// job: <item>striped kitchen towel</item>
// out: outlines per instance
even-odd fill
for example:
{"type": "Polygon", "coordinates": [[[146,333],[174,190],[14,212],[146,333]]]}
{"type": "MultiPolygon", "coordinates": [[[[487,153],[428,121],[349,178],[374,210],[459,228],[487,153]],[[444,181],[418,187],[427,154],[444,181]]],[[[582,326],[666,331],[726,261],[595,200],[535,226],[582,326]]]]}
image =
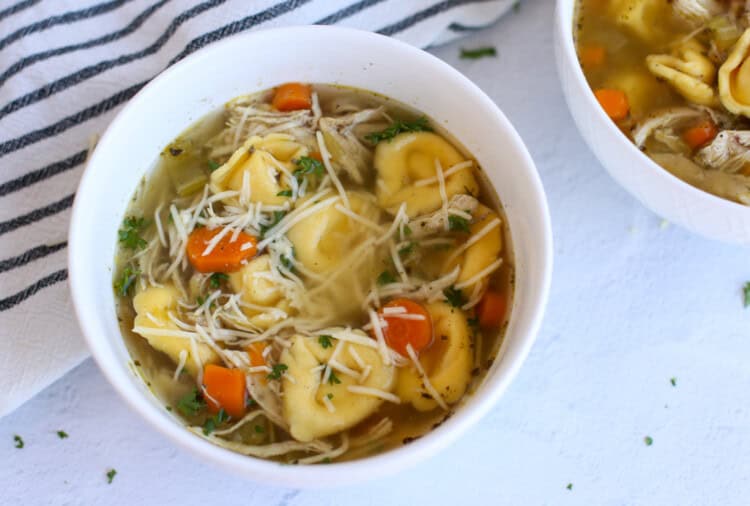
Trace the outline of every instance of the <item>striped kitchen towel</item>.
{"type": "Polygon", "coordinates": [[[443,43],[494,21],[518,0],[64,0],[0,0],[0,416],[11,411],[84,359],[87,353],[73,314],[67,287],[66,239],[70,209],[92,137],[104,129],[118,109],[158,72],[207,44],[247,30],[294,24],[334,24],[376,31],[422,47],[443,43]]]}

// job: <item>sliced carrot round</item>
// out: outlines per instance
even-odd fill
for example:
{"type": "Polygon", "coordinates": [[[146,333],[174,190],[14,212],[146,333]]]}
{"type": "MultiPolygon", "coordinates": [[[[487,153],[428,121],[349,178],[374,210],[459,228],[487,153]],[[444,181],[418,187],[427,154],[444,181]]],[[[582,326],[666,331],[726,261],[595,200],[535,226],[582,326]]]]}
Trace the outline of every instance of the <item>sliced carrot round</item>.
{"type": "Polygon", "coordinates": [[[243,261],[254,256],[256,252],[257,239],[241,231],[234,242],[232,239],[232,232],[226,233],[211,251],[205,254],[212,239],[224,230],[220,227],[213,229],[203,227],[194,230],[188,238],[187,246],[187,256],[192,266],[198,271],[203,273],[216,272],[226,273],[235,271],[241,268],[243,261]]]}
{"type": "Polygon", "coordinates": [[[718,132],[717,126],[710,120],[708,119],[686,130],[683,134],[684,139],[691,149],[696,149],[701,147],[713,140],[717,136],[718,132]]]}
{"type": "Polygon", "coordinates": [[[379,311],[381,319],[385,321],[387,325],[383,328],[384,337],[389,347],[403,356],[408,356],[407,345],[410,345],[417,354],[432,343],[433,337],[432,323],[429,313],[421,304],[408,299],[401,298],[390,301],[379,311]]]}
{"type": "Polygon", "coordinates": [[[503,294],[491,290],[487,290],[477,306],[476,312],[479,323],[481,327],[487,329],[500,327],[504,319],[507,305],[506,298],[503,294]]]}
{"type": "Polygon", "coordinates": [[[253,342],[247,347],[247,351],[249,356],[250,363],[252,367],[257,367],[266,365],[266,360],[263,354],[264,351],[267,346],[266,342],[261,341],[257,342],[253,342]]]}
{"type": "Polygon", "coordinates": [[[310,86],[302,83],[287,83],[276,88],[272,101],[273,107],[280,111],[289,111],[305,109],[310,109],[312,105],[312,91],[310,86]]]}
{"type": "Polygon", "coordinates": [[[626,95],[623,91],[615,89],[597,89],[595,92],[595,96],[602,107],[609,117],[615,121],[619,121],[625,119],[629,113],[629,103],[626,95]]]}
{"type": "Polygon", "coordinates": [[[245,398],[245,374],[239,369],[231,369],[209,363],[204,369],[203,380],[203,384],[205,388],[207,406],[211,412],[215,413],[222,409],[233,418],[238,419],[244,416],[246,407],[245,398]]]}

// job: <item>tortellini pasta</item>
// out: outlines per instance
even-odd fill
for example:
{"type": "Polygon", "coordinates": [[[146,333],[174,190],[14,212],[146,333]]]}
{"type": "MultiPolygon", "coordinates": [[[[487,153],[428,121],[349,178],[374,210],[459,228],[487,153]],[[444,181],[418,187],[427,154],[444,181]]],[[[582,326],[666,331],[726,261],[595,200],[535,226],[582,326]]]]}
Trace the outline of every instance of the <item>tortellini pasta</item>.
{"type": "Polygon", "coordinates": [[[660,84],[654,76],[645,69],[627,69],[619,71],[607,79],[605,83],[606,87],[620,90],[624,92],[628,99],[631,114],[639,116],[652,108],[659,96],[660,84]]]}
{"type": "MultiPolygon", "coordinates": [[[[282,353],[280,361],[288,366],[283,382],[283,413],[291,434],[296,440],[306,442],[345,430],[356,425],[376,411],[383,401],[379,398],[348,391],[349,386],[356,385],[388,392],[392,390],[395,380],[395,366],[384,364],[377,349],[349,342],[343,343],[339,349],[339,340],[331,338],[330,346],[323,348],[318,339],[297,335],[291,339],[291,346],[282,353]],[[335,372],[336,381],[322,382],[324,370],[320,365],[330,360],[337,349],[335,360],[347,368],[358,373],[364,373],[353,356],[354,352],[370,371],[361,383],[354,377],[339,371],[335,372]],[[333,407],[331,411],[323,399],[328,400],[333,407]]],[[[362,336],[367,337],[362,331],[353,331],[362,336]]]]}
{"type": "Polygon", "coordinates": [[[243,311],[253,325],[261,329],[266,329],[293,313],[294,310],[277,283],[273,280],[270,255],[264,254],[253,259],[239,271],[230,274],[229,281],[232,288],[236,293],[241,293],[241,299],[245,303],[242,307],[243,311]]]}
{"type": "Polygon", "coordinates": [[[247,139],[240,148],[235,151],[227,162],[211,174],[210,187],[213,194],[228,190],[242,191],[245,177],[249,183],[250,189],[249,201],[271,205],[283,205],[290,197],[278,194],[289,188],[282,177],[284,170],[290,177],[295,169],[293,161],[309,154],[309,149],[290,135],[275,133],[264,137],[254,136],[247,139]]]}
{"type": "MultiPolygon", "coordinates": [[[[447,404],[455,403],[463,396],[471,378],[472,354],[470,333],[466,317],[461,309],[452,307],[444,302],[438,302],[427,305],[434,329],[434,343],[419,355],[419,360],[430,383],[447,404]]],[[[399,370],[396,388],[396,393],[404,402],[410,402],[418,411],[428,411],[436,408],[438,404],[429,394],[416,367],[406,367],[399,370]]]]}
{"type": "Polygon", "coordinates": [[[659,20],[671,15],[669,3],[665,2],[650,0],[612,0],[609,4],[610,12],[618,24],[632,33],[636,36],[646,41],[652,41],[660,40],[664,37],[664,33],[660,28],[659,20]]]}
{"type": "Polygon", "coordinates": [[[647,68],[657,77],[663,79],[669,84],[681,95],[690,102],[710,107],[717,105],[718,101],[712,85],[715,79],[716,71],[713,63],[704,55],[702,46],[696,40],[690,40],[681,45],[673,54],[649,55],[646,59],[647,68]]]}
{"type": "MultiPolygon", "coordinates": [[[[461,270],[455,283],[460,286],[464,282],[470,280],[487,268],[499,258],[502,248],[502,224],[500,223],[493,227],[477,241],[469,247],[461,257],[460,262],[461,270]]],[[[474,236],[500,218],[488,208],[481,204],[475,214],[481,218],[470,226],[470,235],[474,236]]],[[[486,277],[462,289],[467,296],[472,294],[477,283],[482,284],[486,283],[486,277]]]]}
{"type": "Polygon", "coordinates": [[[730,112],[750,118],[750,29],[749,27],[735,45],[731,53],[719,71],[719,95],[722,103],[730,112]]]}
{"type": "MultiPolygon", "coordinates": [[[[180,363],[180,356],[183,351],[188,355],[184,366],[194,377],[198,372],[198,366],[193,355],[191,342],[188,338],[161,335],[148,329],[163,330],[178,330],[177,326],[169,319],[168,312],[176,310],[179,293],[175,287],[167,285],[162,287],[153,286],[137,293],[133,299],[133,305],[137,314],[134,321],[134,326],[139,329],[139,333],[147,340],[152,347],[166,354],[176,363],[180,363]]],[[[198,342],[196,348],[201,364],[214,363],[219,362],[219,358],[216,354],[207,344],[198,342]]]]}
{"type": "MultiPolygon", "coordinates": [[[[414,183],[419,180],[434,178],[437,174],[436,167],[437,159],[444,172],[454,165],[466,161],[466,157],[439,135],[429,132],[402,133],[389,141],[379,143],[376,148],[374,158],[374,165],[377,172],[376,193],[380,205],[392,213],[396,213],[401,204],[405,202],[407,214],[412,217],[432,212],[441,207],[442,201],[437,182],[418,187],[414,183]]],[[[478,194],[479,187],[470,167],[458,171],[445,178],[445,188],[448,200],[455,194],[464,193],[478,194]]]]}

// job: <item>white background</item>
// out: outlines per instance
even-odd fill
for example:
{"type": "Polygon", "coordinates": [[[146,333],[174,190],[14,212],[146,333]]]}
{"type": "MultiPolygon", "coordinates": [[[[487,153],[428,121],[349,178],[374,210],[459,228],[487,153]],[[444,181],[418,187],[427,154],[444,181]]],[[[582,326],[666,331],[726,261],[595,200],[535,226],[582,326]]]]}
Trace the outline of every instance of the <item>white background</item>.
{"type": "Polygon", "coordinates": [[[748,250],[706,241],[665,223],[616,186],[593,157],[575,129],[560,91],[552,57],[552,0],[525,0],[519,12],[508,13],[499,23],[464,40],[432,51],[470,77],[498,103],[520,132],[539,168],[549,198],[555,239],[555,267],[551,297],[542,331],[518,378],[492,412],[468,434],[437,457],[397,476],[353,487],[324,491],[300,491],[268,487],[231,476],[177,448],[130,411],[89,360],[12,414],[0,420],[0,504],[159,504],[328,505],[452,504],[719,505],[747,504],[750,490],[750,311],[742,308],[741,285],[750,278],[748,250]],[[459,60],[459,48],[493,44],[499,52],[497,59],[459,60]],[[26,444],[22,450],[14,448],[13,434],[21,434],[26,444]],[[104,474],[113,467],[118,473],[110,486],[104,474]],[[653,446],[644,445],[644,436],[653,437],[653,446]],[[71,436],[58,440],[59,428],[71,436]]]}

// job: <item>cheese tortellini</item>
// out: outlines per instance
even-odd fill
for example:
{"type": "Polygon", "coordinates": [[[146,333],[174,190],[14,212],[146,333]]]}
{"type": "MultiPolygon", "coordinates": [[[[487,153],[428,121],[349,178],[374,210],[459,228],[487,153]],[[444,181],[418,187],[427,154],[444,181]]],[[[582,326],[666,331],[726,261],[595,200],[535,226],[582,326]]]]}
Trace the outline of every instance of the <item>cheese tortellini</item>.
{"type": "Polygon", "coordinates": [[[717,105],[718,101],[713,87],[716,71],[714,64],[704,55],[702,46],[696,40],[689,40],[683,44],[672,54],[649,55],[646,59],[647,68],[657,77],[666,81],[681,95],[690,102],[710,107],[717,105]]]}
{"type": "MultiPolygon", "coordinates": [[[[434,329],[434,341],[431,347],[421,353],[419,360],[430,383],[447,404],[455,403],[463,396],[471,379],[472,355],[470,333],[466,317],[462,310],[451,306],[443,302],[438,302],[427,305],[434,329]]],[[[428,411],[436,408],[438,404],[430,395],[415,367],[407,367],[399,370],[396,388],[396,393],[404,402],[410,402],[418,411],[428,411]]]]}
{"type": "MultiPolygon", "coordinates": [[[[407,214],[412,217],[432,212],[441,207],[442,200],[437,183],[417,187],[414,183],[419,180],[433,178],[437,175],[436,166],[437,159],[444,172],[453,166],[467,160],[460,152],[442,137],[430,132],[402,133],[389,141],[379,143],[376,148],[374,158],[374,165],[377,172],[376,193],[380,206],[395,214],[401,204],[405,202],[407,214]]],[[[478,194],[479,187],[470,167],[458,171],[445,178],[445,188],[448,199],[457,194],[463,193],[478,194]]]]}
{"type": "Polygon", "coordinates": [[[227,190],[242,191],[244,178],[247,178],[250,188],[250,202],[258,202],[269,205],[282,205],[290,198],[279,194],[290,187],[285,181],[284,170],[289,178],[295,169],[294,160],[308,155],[309,149],[289,134],[274,133],[264,137],[254,136],[246,140],[240,148],[236,150],[227,162],[211,174],[210,185],[212,193],[219,193],[227,190]]]}
{"type": "Polygon", "coordinates": [[[643,40],[652,42],[663,39],[664,34],[659,21],[671,15],[669,3],[665,1],[643,0],[613,0],[608,3],[611,14],[617,23],[624,28],[643,40]]]}
{"type": "Polygon", "coordinates": [[[749,27],[735,45],[731,53],[719,71],[719,94],[722,103],[730,112],[750,118],[750,29],[749,27]]]}
{"type": "Polygon", "coordinates": [[[252,324],[261,329],[266,329],[292,314],[294,310],[281,289],[273,279],[270,255],[264,254],[253,259],[239,271],[230,274],[229,281],[232,288],[236,293],[241,293],[241,299],[244,303],[242,309],[252,324]],[[266,309],[270,307],[275,308],[270,311],[266,309]]]}
{"type": "MultiPolygon", "coordinates": [[[[470,280],[487,268],[498,259],[502,250],[502,223],[494,226],[477,241],[467,248],[457,261],[446,268],[449,272],[457,262],[460,266],[460,272],[455,284],[459,285],[470,280]]],[[[498,222],[498,216],[488,208],[480,204],[475,214],[480,218],[470,226],[470,237],[477,235],[486,227],[498,222]]],[[[463,288],[463,292],[469,297],[473,292],[476,284],[485,284],[486,277],[463,288]]]]}
{"type": "MultiPolygon", "coordinates": [[[[167,285],[162,287],[153,286],[139,292],[133,297],[133,305],[137,315],[134,321],[135,328],[139,329],[138,333],[144,337],[152,347],[168,355],[176,363],[180,363],[180,354],[184,351],[187,355],[185,367],[191,375],[196,376],[198,372],[198,366],[193,355],[191,342],[188,338],[162,335],[149,329],[160,330],[178,330],[177,326],[172,322],[168,315],[168,311],[175,311],[180,294],[175,287],[167,285]]],[[[202,364],[219,362],[219,358],[213,350],[205,343],[196,343],[197,353],[202,364]]]]}
{"type": "MultiPolygon", "coordinates": [[[[283,413],[291,434],[296,440],[306,442],[345,430],[356,425],[376,411],[384,401],[377,397],[350,392],[347,387],[354,385],[390,392],[395,382],[395,366],[384,364],[377,349],[352,342],[343,342],[339,348],[339,341],[332,337],[325,349],[317,339],[297,335],[291,339],[291,346],[282,353],[280,361],[288,366],[283,382],[283,413]],[[335,361],[360,375],[366,372],[358,364],[354,354],[365,364],[365,369],[369,371],[363,381],[359,382],[360,377],[353,377],[339,370],[335,372],[336,381],[323,382],[324,369],[319,365],[329,362],[335,352],[335,361]],[[333,408],[329,410],[325,398],[333,408]]],[[[353,331],[363,337],[368,338],[362,331],[353,331]]]]}

